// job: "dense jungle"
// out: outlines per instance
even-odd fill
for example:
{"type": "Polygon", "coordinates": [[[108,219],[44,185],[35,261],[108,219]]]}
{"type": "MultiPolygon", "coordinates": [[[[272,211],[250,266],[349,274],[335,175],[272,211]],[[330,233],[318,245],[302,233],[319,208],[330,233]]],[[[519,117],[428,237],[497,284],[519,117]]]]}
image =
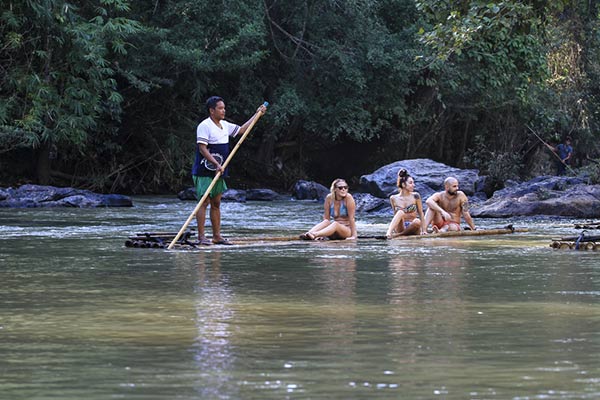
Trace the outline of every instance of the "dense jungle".
{"type": "Polygon", "coordinates": [[[0,186],[35,183],[131,194],[170,193],[191,185],[190,167],[193,161],[196,125],[207,116],[203,105],[208,96],[221,95],[227,104],[227,120],[242,124],[265,99],[271,106],[233,160],[230,180],[236,188],[263,186],[285,191],[300,178],[326,184],[339,175],[355,185],[361,175],[392,161],[411,158],[428,158],[462,168],[478,168],[498,188],[508,179],[522,179],[547,172],[553,157],[543,142],[556,143],[568,134],[574,139],[574,166],[598,181],[600,108],[600,22],[597,2],[589,0],[515,0],[499,1],[379,0],[217,1],[195,0],[92,0],[71,2],[58,0],[2,0],[0,14],[0,186]]]}

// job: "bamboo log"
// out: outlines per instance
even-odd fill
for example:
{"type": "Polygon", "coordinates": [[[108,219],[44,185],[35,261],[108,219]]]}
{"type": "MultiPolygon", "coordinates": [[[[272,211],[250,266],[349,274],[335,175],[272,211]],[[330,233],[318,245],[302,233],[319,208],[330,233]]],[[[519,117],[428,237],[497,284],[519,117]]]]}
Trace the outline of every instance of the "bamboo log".
{"type": "Polygon", "coordinates": [[[498,228],[496,229],[465,230],[457,231],[453,231],[434,233],[423,235],[401,236],[396,237],[390,240],[398,240],[421,239],[455,237],[478,236],[492,235],[509,234],[516,232],[528,232],[528,229],[524,228],[498,228]]]}

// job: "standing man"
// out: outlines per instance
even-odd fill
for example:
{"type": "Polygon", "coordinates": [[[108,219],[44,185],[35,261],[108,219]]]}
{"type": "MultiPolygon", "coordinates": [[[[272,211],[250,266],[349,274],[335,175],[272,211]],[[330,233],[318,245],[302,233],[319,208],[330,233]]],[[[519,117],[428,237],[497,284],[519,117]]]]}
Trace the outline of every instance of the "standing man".
{"type": "Polygon", "coordinates": [[[445,191],[438,192],[429,197],[426,201],[428,208],[425,214],[425,230],[431,222],[433,233],[451,231],[457,231],[461,230],[460,221],[461,223],[461,214],[471,230],[476,229],[469,211],[468,199],[464,192],[458,190],[458,180],[453,177],[447,177],[444,182],[445,191]]]}
{"type": "Polygon", "coordinates": [[[555,147],[550,146],[551,150],[555,152],[560,160],[560,162],[557,162],[557,175],[564,175],[568,166],[569,166],[571,157],[573,153],[573,149],[571,145],[571,140],[572,140],[570,136],[566,136],[564,143],[560,143],[555,147]]]}
{"type": "Polygon", "coordinates": [[[228,240],[221,236],[221,217],[220,208],[222,193],[228,189],[225,180],[228,171],[222,167],[229,154],[229,137],[235,137],[239,134],[244,134],[258,113],[264,113],[266,109],[265,105],[260,106],[254,116],[241,126],[225,121],[225,103],[221,97],[213,96],[206,101],[206,109],[209,116],[198,125],[196,133],[196,154],[192,172],[193,179],[198,199],[202,197],[210,185],[217,171],[222,173],[197,213],[198,237],[199,243],[203,245],[210,245],[211,241],[206,238],[205,231],[206,210],[210,203],[210,218],[212,229],[212,244],[231,244],[228,240]]]}

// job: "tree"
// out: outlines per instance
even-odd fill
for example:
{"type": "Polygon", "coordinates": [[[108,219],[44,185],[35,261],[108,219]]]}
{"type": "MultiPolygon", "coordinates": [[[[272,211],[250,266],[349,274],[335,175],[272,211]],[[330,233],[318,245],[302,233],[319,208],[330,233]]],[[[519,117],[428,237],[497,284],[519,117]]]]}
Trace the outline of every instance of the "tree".
{"type": "Polygon", "coordinates": [[[447,2],[419,1],[418,7],[429,19],[430,25],[421,29],[422,42],[433,52],[423,54],[434,76],[430,83],[438,88],[444,116],[440,125],[436,130],[438,148],[436,153],[440,158],[460,160],[468,146],[475,143],[475,136],[482,136],[488,146],[498,150],[512,152],[521,146],[519,121],[528,110],[531,93],[547,77],[546,60],[545,28],[541,12],[530,4],[519,1],[487,2],[477,0],[466,2],[447,2]]]}
{"type": "Polygon", "coordinates": [[[118,91],[115,76],[119,57],[127,53],[126,37],[142,30],[140,23],[121,16],[130,10],[125,0],[100,0],[77,5],[67,1],[53,0],[9,0],[1,15],[0,44],[2,49],[1,69],[0,144],[4,152],[17,147],[36,149],[37,178],[40,183],[48,183],[50,179],[50,154],[59,150],[62,160],[72,162],[81,155],[86,156],[86,144],[90,137],[108,141],[117,128],[121,112],[122,97],[118,91]]]}

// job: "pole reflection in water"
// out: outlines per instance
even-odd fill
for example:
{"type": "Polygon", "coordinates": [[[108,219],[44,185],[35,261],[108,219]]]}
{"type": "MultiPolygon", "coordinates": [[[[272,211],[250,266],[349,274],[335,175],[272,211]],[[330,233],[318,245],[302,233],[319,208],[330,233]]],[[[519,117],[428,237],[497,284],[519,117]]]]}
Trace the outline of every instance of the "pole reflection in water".
{"type": "Polygon", "coordinates": [[[231,332],[230,327],[235,315],[232,305],[234,301],[235,294],[229,286],[226,277],[221,270],[221,252],[199,252],[198,257],[197,270],[198,276],[195,291],[198,296],[195,304],[196,310],[196,325],[198,334],[194,346],[194,358],[200,373],[200,381],[196,389],[203,398],[217,398],[224,393],[231,393],[235,385],[231,384],[231,372],[235,359],[234,355],[231,350],[231,332]]]}

